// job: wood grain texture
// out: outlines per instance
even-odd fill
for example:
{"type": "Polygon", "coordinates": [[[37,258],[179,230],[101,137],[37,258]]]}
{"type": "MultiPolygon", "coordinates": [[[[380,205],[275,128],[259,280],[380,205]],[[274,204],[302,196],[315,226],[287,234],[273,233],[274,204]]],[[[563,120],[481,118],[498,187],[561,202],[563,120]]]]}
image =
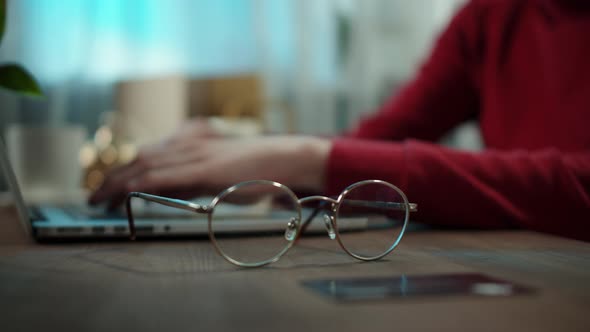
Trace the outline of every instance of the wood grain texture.
{"type": "Polygon", "coordinates": [[[237,331],[566,331],[587,331],[590,324],[590,247],[585,243],[530,232],[512,231],[479,232],[467,231],[422,231],[407,234],[399,248],[382,261],[367,263],[359,262],[346,255],[335,242],[323,236],[306,237],[277,263],[265,268],[243,269],[232,266],[217,255],[209,241],[204,239],[194,240],[127,243],[123,242],[72,244],[0,246],[0,331],[237,331]],[[535,288],[534,294],[502,298],[463,297],[428,297],[355,303],[339,303],[317,296],[301,286],[301,281],[320,278],[415,275],[457,272],[478,272],[506,279],[535,288]]]}

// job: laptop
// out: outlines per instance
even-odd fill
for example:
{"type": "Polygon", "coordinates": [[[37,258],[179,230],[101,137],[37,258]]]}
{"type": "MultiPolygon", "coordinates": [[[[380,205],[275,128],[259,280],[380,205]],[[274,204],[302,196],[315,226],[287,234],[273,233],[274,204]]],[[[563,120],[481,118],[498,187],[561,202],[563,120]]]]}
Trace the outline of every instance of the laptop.
{"type": "MultiPolygon", "coordinates": [[[[129,236],[128,220],[125,213],[122,209],[108,213],[104,208],[93,208],[83,205],[46,205],[30,206],[26,205],[16,177],[10,163],[3,143],[0,138],[0,174],[5,178],[17,209],[19,220],[27,234],[39,240],[50,239],[95,238],[121,238],[129,236]]],[[[154,237],[208,235],[208,220],[206,214],[197,214],[156,204],[150,204],[138,199],[134,203],[133,207],[137,236],[154,237]]],[[[230,233],[244,233],[243,219],[248,218],[248,229],[254,229],[258,231],[284,231],[286,226],[285,219],[268,213],[271,206],[262,202],[245,210],[243,207],[226,205],[215,211],[217,217],[225,218],[222,229],[215,230],[230,233]]],[[[366,218],[352,218],[339,221],[339,230],[359,230],[368,228],[368,222],[366,218]]],[[[325,232],[325,226],[322,218],[314,218],[305,232],[325,232]]],[[[209,206],[212,197],[199,199],[196,203],[209,206]]],[[[307,211],[303,211],[304,217],[307,211]]]]}

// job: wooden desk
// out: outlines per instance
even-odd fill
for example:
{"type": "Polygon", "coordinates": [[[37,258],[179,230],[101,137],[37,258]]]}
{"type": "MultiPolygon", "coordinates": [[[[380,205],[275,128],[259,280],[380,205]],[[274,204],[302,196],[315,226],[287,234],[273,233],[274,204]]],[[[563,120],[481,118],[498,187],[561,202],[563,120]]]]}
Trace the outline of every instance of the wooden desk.
{"type": "Polygon", "coordinates": [[[278,262],[268,267],[256,269],[242,269],[232,266],[215,253],[208,240],[125,243],[100,243],[20,246],[0,246],[0,331],[311,331],[590,331],[590,247],[585,243],[528,232],[432,232],[408,233],[397,250],[383,261],[370,263],[359,262],[344,254],[335,242],[323,237],[305,238],[278,262]],[[353,276],[382,276],[448,273],[454,272],[479,272],[521,283],[536,288],[535,294],[501,298],[466,297],[417,298],[357,303],[337,303],[321,297],[301,287],[300,282],[308,279],[353,276]]]}

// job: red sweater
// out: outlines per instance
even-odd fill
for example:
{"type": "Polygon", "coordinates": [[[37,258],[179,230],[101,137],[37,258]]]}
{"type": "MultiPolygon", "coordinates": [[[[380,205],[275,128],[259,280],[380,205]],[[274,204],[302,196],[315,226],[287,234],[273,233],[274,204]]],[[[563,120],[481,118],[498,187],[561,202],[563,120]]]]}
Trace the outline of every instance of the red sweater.
{"type": "Polygon", "coordinates": [[[586,240],[590,239],[590,1],[508,0],[483,0],[470,2],[459,12],[439,38],[429,58],[413,80],[374,115],[364,120],[346,137],[335,139],[327,167],[326,191],[334,195],[353,182],[366,179],[383,179],[399,186],[420,209],[412,219],[433,224],[463,227],[488,228],[524,228],[586,240]],[[457,124],[471,118],[478,118],[487,150],[478,153],[458,151],[432,143],[457,124]]]}

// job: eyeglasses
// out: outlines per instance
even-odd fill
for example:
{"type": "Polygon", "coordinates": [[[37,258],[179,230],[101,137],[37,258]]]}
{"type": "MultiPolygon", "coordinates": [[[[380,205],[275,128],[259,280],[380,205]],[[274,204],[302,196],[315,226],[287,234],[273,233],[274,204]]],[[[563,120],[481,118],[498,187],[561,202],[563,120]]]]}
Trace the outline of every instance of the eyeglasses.
{"type": "Polygon", "coordinates": [[[132,198],[139,198],[171,207],[207,215],[208,235],[217,252],[229,262],[242,267],[258,267],[275,262],[289,250],[306,229],[314,232],[327,231],[331,240],[336,239],[343,250],[352,257],[365,261],[377,260],[387,255],[397,247],[406,229],[409,219],[409,213],[417,211],[417,204],[410,203],[404,193],[397,187],[387,182],[379,180],[366,180],[350,185],[336,198],[321,196],[311,196],[299,199],[289,188],[278,182],[263,180],[253,180],[239,183],[226,189],[213,198],[210,204],[206,205],[144,193],[134,192],[128,194],[126,204],[131,240],[136,239],[136,231],[131,202],[132,198]],[[306,214],[305,222],[301,222],[303,213],[306,214]],[[307,206],[316,204],[313,208],[307,206]]]}

